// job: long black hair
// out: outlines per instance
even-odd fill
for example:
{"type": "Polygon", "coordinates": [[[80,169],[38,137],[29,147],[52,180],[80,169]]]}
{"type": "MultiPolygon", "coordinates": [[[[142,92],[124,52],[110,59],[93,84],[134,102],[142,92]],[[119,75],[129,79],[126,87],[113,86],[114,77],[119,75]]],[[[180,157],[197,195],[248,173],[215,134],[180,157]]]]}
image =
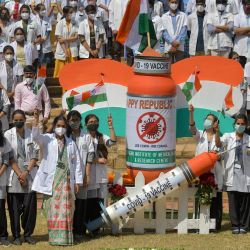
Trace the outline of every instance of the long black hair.
{"type": "MultiPolygon", "coordinates": [[[[85,119],[85,125],[87,126],[88,121],[92,118],[93,118],[93,117],[97,119],[97,120],[99,124],[99,118],[94,114],[90,114],[86,116],[85,119]]],[[[96,131],[96,135],[98,138],[104,135],[98,131],[96,131]]]]}
{"type": "Polygon", "coordinates": [[[4,133],[2,129],[2,123],[0,120],[0,147],[3,147],[5,144],[5,140],[4,133]]]}
{"type": "Polygon", "coordinates": [[[26,121],[26,116],[24,111],[20,109],[18,109],[16,110],[12,113],[12,120],[13,120],[15,115],[18,114],[22,115],[26,121]]]}
{"type": "MultiPolygon", "coordinates": [[[[74,116],[78,117],[81,122],[81,119],[82,119],[81,115],[78,111],[74,110],[73,110],[69,112],[67,116],[67,121],[69,124],[69,120],[74,116]]],[[[72,133],[72,129],[69,125],[68,127],[67,130],[67,137],[71,137],[70,136],[72,133]]],[[[80,122],[80,128],[81,130],[82,126],[80,122]]]]}
{"type": "Polygon", "coordinates": [[[66,125],[66,130],[68,128],[68,124],[67,119],[62,115],[58,115],[60,116],[56,116],[54,119],[52,125],[53,123],[53,130],[58,122],[59,121],[64,121],[66,125]]]}

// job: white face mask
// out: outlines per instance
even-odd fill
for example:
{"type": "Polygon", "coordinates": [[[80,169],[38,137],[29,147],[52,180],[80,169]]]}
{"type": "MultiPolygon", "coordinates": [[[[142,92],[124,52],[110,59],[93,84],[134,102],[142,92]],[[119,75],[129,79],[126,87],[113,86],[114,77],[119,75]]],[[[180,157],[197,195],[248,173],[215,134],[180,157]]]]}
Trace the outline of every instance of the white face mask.
{"type": "Polygon", "coordinates": [[[23,13],[22,12],[21,17],[23,20],[28,20],[30,16],[30,14],[28,13],[23,13]]]}
{"type": "Polygon", "coordinates": [[[24,40],[24,35],[16,35],[15,37],[16,41],[21,42],[24,40]]]}
{"type": "Polygon", "coordinates": [[[32,78],[25,78],[25,79],[28,84],[32,84],[34,79],[32,78]]]}
{"type": "Polygon", "coordinates": [[[77,7],[78,3],[77,1],[71,1],[70,0],[69,5],[74,8],[75,7],[77,7]]]}
{"type": "Polygon", "coordinates": [[[197,11],[200,12],[204,12],[205,11],[205,7],[202,5],[198,5],[197,7],[197,11]]]}
{"type": "Polygon", "coordinates": [[[41,11],[39,12],[40,16],[44,17],[46,14],[46,10],[41,11]]]}
{"type": "Polygon", "coordinates": [[[11,54],[7,54],[9,55],[5,55],[5,60],[9,62],[11,62],[13,60],[14,56],[11,54]]]}
{"type": "Polygon", "coordinates": [[[170,3],[169,6],[172,10],[176,10],[178,7],[179,6],[175,3],[170,3]]]}
{"type": "Polygon", "coordinates": [[[92,20],[94,20],[96,15],[94,14],[88,14],[88,18],[92,20]]]}
{"type": "Polygon", "coordinates": [[[66,133],[66,129],[62,127],[58,127],[56,128],[55,129],[55,134],[59,135],[57,136],[62,136],[66,133]]]}
{"type": "Polygon", "coordinates": [[[221,4],[217,4],[217,10],[223,12],[221,11],[225,11],[226,7],[225,5],[221,4]]]}

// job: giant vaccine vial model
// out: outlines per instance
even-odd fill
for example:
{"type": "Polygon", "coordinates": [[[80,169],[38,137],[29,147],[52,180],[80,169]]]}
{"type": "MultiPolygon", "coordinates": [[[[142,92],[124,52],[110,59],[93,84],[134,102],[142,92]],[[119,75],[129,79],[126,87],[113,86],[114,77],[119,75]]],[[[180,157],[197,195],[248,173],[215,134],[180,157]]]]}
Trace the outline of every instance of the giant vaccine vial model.
{"type": "Polygon", "coordinates": [[[189,183],[191,184],[194,179],[202,174],[207,172],[213,168],[218,158],[217,154],[209,152],[210,153],[205,152],[189,160],[181,165],[157,178],[132,194],[122,199],[117,202],[106,208],[102,205],[101,205],[103,212],[101,213],[101,217],[87,224],[87,230],[92,231],[106,224],[111,225],[118,223],[121,225],[127,221],[128,217],[143,208],[150,203],[165,196],[169,193],[178,188],[185,183],[189,183]]]}

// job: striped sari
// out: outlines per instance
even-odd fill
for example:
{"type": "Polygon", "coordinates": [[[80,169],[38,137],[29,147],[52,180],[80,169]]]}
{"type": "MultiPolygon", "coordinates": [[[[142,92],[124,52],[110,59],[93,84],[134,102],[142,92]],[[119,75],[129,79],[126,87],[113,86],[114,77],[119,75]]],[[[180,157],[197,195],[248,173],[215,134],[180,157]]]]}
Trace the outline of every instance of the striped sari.
{"type": "Polygon", "coordinates": [[[43,206],[47,219],[48,228],[49,236],[49,244],[54,245],[73,245],[73,226],[74,204],[74,193],[71,192],[70,181],[70,171],[68,167],[67,154],[67,150],[65,145],[60,163],[58,160],[53,186],[53,192],[52,196],[44,196],[43,206]]]}

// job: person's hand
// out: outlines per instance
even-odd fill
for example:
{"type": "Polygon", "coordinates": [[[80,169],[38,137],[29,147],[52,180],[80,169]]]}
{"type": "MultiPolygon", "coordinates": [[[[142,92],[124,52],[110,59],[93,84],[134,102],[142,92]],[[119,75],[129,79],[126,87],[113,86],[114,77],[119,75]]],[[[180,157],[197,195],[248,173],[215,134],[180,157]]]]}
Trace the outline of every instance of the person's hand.
{"type": "Polygon", "coordinates": [[[172,46],[168,52],[169,53],[176,53],[177,51],[177,49],[176,48],[172,46]]]}
{"type": "Polygon", "coordinates": [[[90,49],[89,53],[94,57],[95,57],[94,50],[90,49]]]}
{"type": "Polygon", "coordinates": [[[192,104],[190,104],[189,107],[189,112],[194,112],[194,108],[192,104]]]}
{"type": "Polygon", "coordinates": [[[36,122],[38,123],[39,121],[40,110],[36,108],[34,110],[34,117],[36,122]]]}
{"type": "Polygon", "coordinates": [[[14,96],[14,91],[12,92],[7,92],[8,99],[9,98],[13,98],[14,96]]]}
{"type": "Polygon", "coordinates": [[[68,61],[70,58],[70,54],[68,50],[65,52],[66,61],[68,61]]]}
{"type": "Polygon", "coordinates": [[[90,179],[89,175],[87,175],[85,174],[83,181],[83,186],[85,187],[89,186],[90,180],[90,179]]]}
{"type": "Polygon", "coordinates": [[[174,41],[171,43],[172,47],[176,48],[177,49],[179,47],[180,43],[181,42],[179,42],[175,40],[176,41],[174,41]]]}
{"type": "Polygon", "coordinates": [[[65,39],[63,38],[58,38],[59,43],[61,44],[65,42],[65,39]]]}
{"type": "Polygon", "coordinates": [[[26,179],[28,175],[27,171],[22,172],[19,176],[18,179],[21,185],[24,186],[27,184],[26,179]]]}
{"type": "Polygon", "coordinates": [[[62,109],[60,113],[60,115],[64,116],[66,114],[67,110],[68,109],[62,109]]]}
{"type": "Polygon", "coordinates": [[[43,118],[43,124],[47,124],[48,122],[48,118],[43,118]]]}
{"type": "Polygon", "coordinates": [[[213,128],[215,131],[215,132],[219,132],[220,130],[219,125],[217,120],[215,123],[214,121],[213,128]]]}
{"type": "Polygon", "coordinates": [[[112,30],[113,35],[115,35],[119,32],[117,30],[112,30]]]}
{"type": "Polygon", "coordinates": [[[108,125],[109,127],[113,127],[113,123],[112,116],[110,114],[108,117],[108,125]]]}
{"type": "Polygon", "coordinates": [[[98,163],[101,164],[106,164],[107,163],[107,159],[105,158],[98,158],[98,163]]]}
{"type": "Polygon", "coordinates": [[[79,188],[80,188],[79,184],[75,184],[74,187],[75,190],[74,190],[76,194],[79,192],[79,188]]]}
{"type": "Polygon", "coordinates": [[[98,50],[96,49],[97,50],[93,50],[93,55],[96,59],[98,56],[98,50]]]}

